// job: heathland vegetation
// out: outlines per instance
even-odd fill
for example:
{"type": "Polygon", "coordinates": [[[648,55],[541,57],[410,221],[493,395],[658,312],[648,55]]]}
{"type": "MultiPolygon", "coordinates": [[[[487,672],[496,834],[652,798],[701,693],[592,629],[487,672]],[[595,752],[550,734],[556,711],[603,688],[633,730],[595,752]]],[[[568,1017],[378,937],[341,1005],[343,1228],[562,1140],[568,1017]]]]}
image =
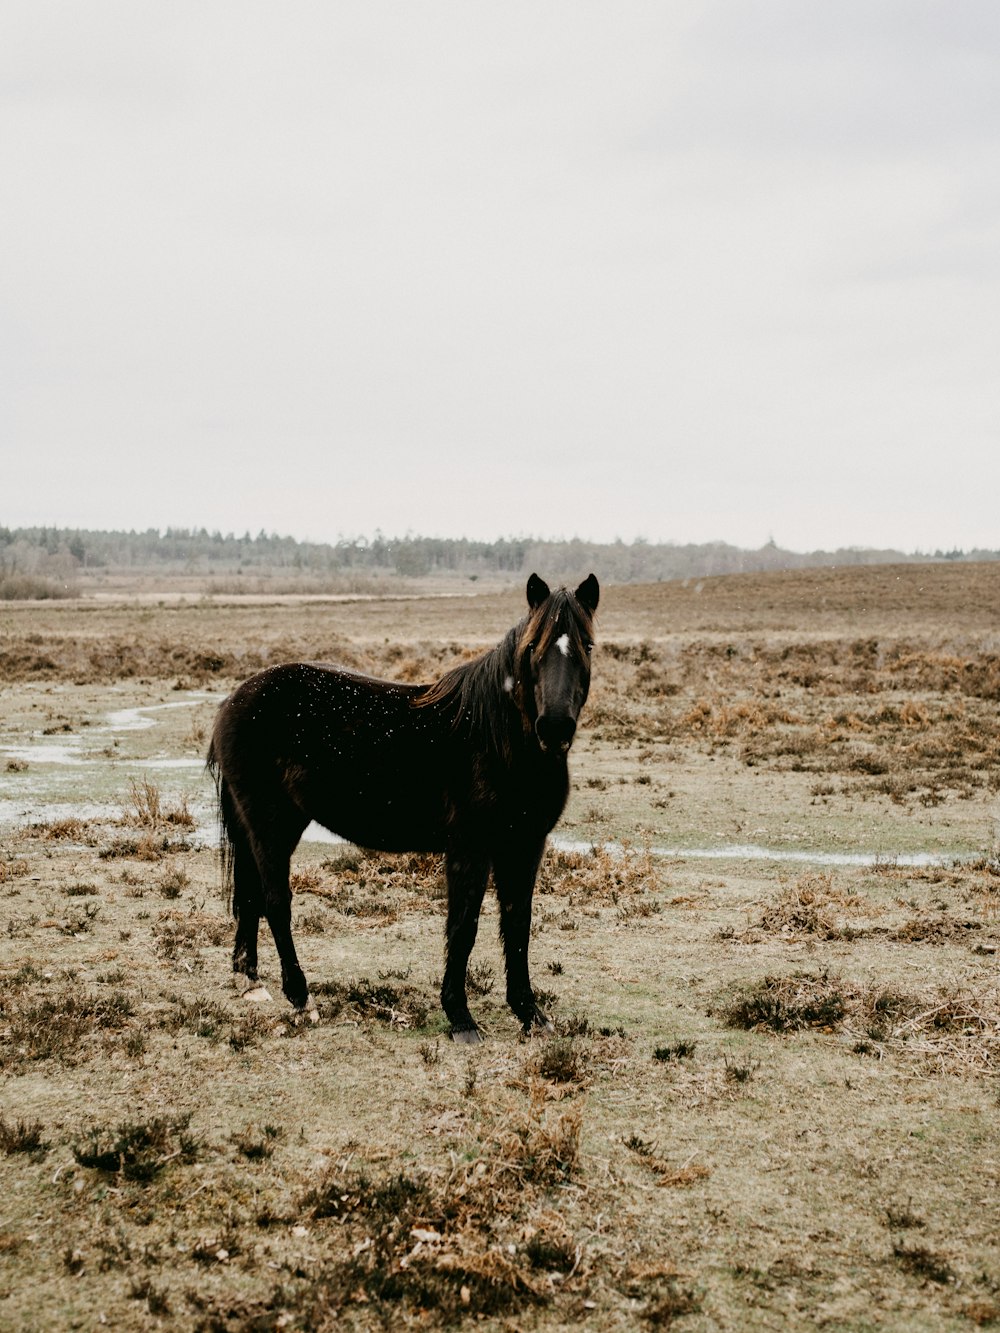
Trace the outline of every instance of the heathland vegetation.
{"type": "Polygon", "coordinates": [[[580,570],[600,569],[603,582],[642,583],[733,573],[923,561],[978,561],[1000,559],[1000,551],[956,550],[906,554],[888,549],[856,548],[804,553],[782,549],[773,542],[751,551],[721,541],[697,544],[630,542],[551,541],[525,537],[480,541],[407,535],[342,538],[333,543],[306,542],[261,531],[256,536],[178,528],[137,531],[95,531],[52,527],[0,529],[0,600],[72,596],[110,579],[142,576],[159,581],[201,578],[207,592],[351,592],[396,590],[426,579],[509,580],[538,568],[557,579],[578,577],[580,570]]]}
{"type": "Polygon", "coordinates": [[[504,1000],[496,902],[487,899],[470,980],[488,1041],[473,1051],[449,1043],[439,1002],[444,915],[441,859],[305,841],[294,858],[294,924],[321,1021],[297,1026],[282,999],[274,946],[262,939],[262,988],[242,994],[229,971],[232,928],[220,887],[205,747],[219,700],[250,672],[277,660],[326,658],[402,680],[429,679],[498,638],[524,606],[523,587],[473,595],[350,599],[123,596],[6,604],[0,631],[0,1328],[38,1332],[99,1326],[223,1333],[465,1327],[483,1333],[674,1328],[683,1332],[893,1329],[945,1333],[1000,1326],[1000,1100],[1000,863],[997,848],[1000,563],[950,561],[603,586],[591,693],[572,754],[574,794],[540,870],[531,945],[535,986],[558,1031],[524,1043],[504,1000]]]}

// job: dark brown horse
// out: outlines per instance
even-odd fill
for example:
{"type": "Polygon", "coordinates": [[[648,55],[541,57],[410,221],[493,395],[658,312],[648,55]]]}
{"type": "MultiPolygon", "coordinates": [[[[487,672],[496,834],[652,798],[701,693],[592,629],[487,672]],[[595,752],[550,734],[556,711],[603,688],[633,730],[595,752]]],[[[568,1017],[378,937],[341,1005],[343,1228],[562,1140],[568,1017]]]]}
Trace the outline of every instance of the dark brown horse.
{"type": "Polygon", "coordinates": [[[491,871],[500,906],[500,928],[506,963],[508,1003],[526,1030],[548,1026],[529,983],[528,950],[533,890],[545,840],[563,810],[568,793],[567,755],[589,687],[593,621],[599,598],[598,580],[591,574],[574,592],[550,588],[534,573],[527,583],[528,614],[492,650],[425,686],[373,679],[325,664],[299,663],[272,667],[251,677],[221,704],[207,759],[218,786],[223,857],[236,923],[233,969],[254,980],[257,975],[257,936],[260,917],[267,919],[280,957],[284,995],[300,1011],[311,1003],[291,936],[290,857],[312,819],[363,848],[444,851],[448,888],[446,959],[441,998],[455,1041],[476,1042],[480,1035],[467,1005],[466,972],[491,871]]]}

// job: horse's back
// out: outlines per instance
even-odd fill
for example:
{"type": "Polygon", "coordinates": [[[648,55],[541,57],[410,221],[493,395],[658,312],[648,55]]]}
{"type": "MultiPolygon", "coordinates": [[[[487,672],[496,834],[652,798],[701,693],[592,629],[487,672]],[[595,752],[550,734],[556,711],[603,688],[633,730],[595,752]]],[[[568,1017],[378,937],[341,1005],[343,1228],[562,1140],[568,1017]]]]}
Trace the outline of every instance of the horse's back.
{"type": "Polygon", "coordinates": [[[307,741],[345,729],[359,735],[376,735],[412,715],[412,700],[425,687],[372,678],[328,663],[295,662],[264,669],[241,684],[221,705],[217,729],[223,735],[252,728],[259,740],[267,734],[286,743],[291,736],[307,741]]]}
{"type": "Polygon", "coordinates": [[[224,778],[245,793],[245,803],[291,800],[302,813],[357,844],[393,850],[438,850],[444,845],[444,819],[451,749],[446,730],[432,711],[412,707],[424,687],[364,676],[329,664],[305,662],[275,666],[250,677],[221,704],[213,741],[213,753],[224,778]]]}

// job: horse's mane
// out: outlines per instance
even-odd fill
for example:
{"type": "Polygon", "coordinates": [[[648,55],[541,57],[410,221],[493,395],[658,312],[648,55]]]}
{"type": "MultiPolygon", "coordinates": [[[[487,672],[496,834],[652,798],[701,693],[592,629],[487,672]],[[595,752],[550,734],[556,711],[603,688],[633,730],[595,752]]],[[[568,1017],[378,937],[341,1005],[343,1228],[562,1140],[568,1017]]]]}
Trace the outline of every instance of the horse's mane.
{"type": "Polygon", "coordinates": [[[511,747],[511,719],[508,701],[516,673],[517,649],[526,620],[509,630],[497,646],[474,659],[452,668],[414,697],[412,703],[415,708],[437,707],[450,721],[453,728],[465,727],[486,737],[491,749],[502,755],[508,755],[511,747]]]}

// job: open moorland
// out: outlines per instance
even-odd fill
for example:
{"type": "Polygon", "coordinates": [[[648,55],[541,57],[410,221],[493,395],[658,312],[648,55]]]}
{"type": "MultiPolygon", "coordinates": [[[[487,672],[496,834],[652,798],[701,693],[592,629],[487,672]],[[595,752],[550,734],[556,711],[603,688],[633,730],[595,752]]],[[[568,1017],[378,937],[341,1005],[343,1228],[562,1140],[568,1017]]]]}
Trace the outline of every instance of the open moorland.
{"type": "Polygon", "coordinates": [[[154,594],[0,606],[0,1327],[238,1330],[475,1326],[485,1329],[957,1329],[1000,1326],[1000,857],[1000,564],[941,564],[815,570],[603,589],[591,697],[571,759],[575,792],[541,870],[532,938],[533,975],[557,1034],[525,1041],[505,1004],[495,908],[488,900],[471,970],[472,1008],[488,1040],[473,1051],[449,1043],[437,997],[442,963],[443,879],[437,857],[384,855],[307,835],[294,860],[294,929],[321,1021],[297,1025],[281,997],[274,947],[262,938],[262,979],[268,995],[240,993],[229,970],[231,935],[214,846],[213,791],[201,764],[216,705],[239,680],[272,661],[324,658],[397,679],[427,679],[494,642],[521,614],[523,592],[351,600],[154,594]]]}

